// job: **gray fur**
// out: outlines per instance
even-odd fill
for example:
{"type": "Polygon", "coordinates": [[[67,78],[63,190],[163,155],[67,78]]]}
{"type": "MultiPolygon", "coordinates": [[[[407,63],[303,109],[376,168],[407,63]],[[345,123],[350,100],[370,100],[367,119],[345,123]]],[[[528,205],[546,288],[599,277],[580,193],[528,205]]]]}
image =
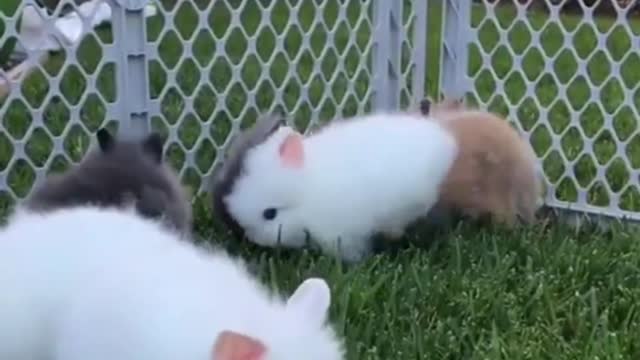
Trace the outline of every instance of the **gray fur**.
{"type": "Polygon", "coordinates": [[[213,208],[215,213],[234,234],[239,237],[243,237],[243,230],[232,217],[228,211],[224,198],[232,192],[236,180],[242,173],[244,160],[248,150],[262,143],[281,126],[286,124],[283,114],[271,114],[260,117],[254,126],[246,130],[233,140],[229,150],[228,155],[224,161],[221,168],[216,172],[213,181],[212,191],[213,199],[213,208]]]}
{"type": "Polygon", "coordinates": [[[137,212],[146,217],[160,219],[167,225],[184,234],[190,234],[192,218],[191,205],[174,171],[162,161],[163,141],[158,134],[153,133],[138,141],[114,139],[106,129],[97,131],[98,147],[87,154],[81,162],[66,172],[49,176],[42,185],[38,187],[26,201],[26,208],[37,211],[51,211],[56,209],[89,204],[102,207],[125,207],[134,206],[137,212]]]}
{"type": "Polygon", "coordinates": [[[427,97],[420,102],[420,110],[421,114],[426,116],[427,115],[430,113],[431,103],[431,102],[427,97]]]}

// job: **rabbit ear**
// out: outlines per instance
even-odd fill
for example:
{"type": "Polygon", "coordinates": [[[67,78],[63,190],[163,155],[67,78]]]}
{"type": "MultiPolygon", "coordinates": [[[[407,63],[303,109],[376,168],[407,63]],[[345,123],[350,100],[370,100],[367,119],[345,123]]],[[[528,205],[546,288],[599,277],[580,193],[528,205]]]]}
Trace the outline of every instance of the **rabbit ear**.
{"type": "Polygon", "coordinates": [[[309,278],[302,283],[295,291],[287,301],[287,309],[295,312],[300,316],[317,324],[321,324],[325,321],[330,306],[331,298],[331,293],[328,285],[323,279],[317,278],[309,278]]]}
{"type": "Polygon", "coordinates": [[[227,330],[222,332],[218,337],[214,346],[211,360],[260,360],[264,359],[266,352],[266,347],[259,341],[252,338],[251,337],[227,330]]]}
{"type": "Polygon", "coordinates": [[[102,128],[97,131],[96,135],[99,147],[102,152],[106,152],[110,150],[112,148],[114,141],[113,137],[109,131],[105,128],[102,128]]]}
{"type": "Polygon", "coordinates": [[[304,148],[303,139],[302,135],[296,132],[293,132],[288,135],[280,145],[279,149],[279,153],[281,161],[286,167],[295,168],[301,168],[304,164],[304,148]]]}
{"type": "Polygon", "coordinates": [[[143,149],[146,153],[152,157],[154,161],[158,163],[162,162],[163,154],[164,140],[159,133],[154,132],[147,136],[142,143],[143,149]]]}
{"type": "Polygon", "coordinates": [[[430,113],[431,107],[431,102],[427,97],[420,102],[420,110],[422,115],[427,115],[430,113]]]}

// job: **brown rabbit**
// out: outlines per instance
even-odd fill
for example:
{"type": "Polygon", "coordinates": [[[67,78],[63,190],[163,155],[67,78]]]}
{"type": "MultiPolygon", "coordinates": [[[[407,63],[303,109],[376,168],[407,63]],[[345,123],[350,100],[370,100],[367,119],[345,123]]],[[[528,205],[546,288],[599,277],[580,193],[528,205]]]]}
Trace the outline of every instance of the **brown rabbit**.
{"type": "Polygon", "coordinates": [[[421,113],[444,125],[456,138],[460,147],[460,151],[442,187],[439,201],[430,214],[433,219],[444,216],[459,215],[475,219],[488,218],[492,221],[512,226],[520,221],[526,224],[534,223],[541,193],[541,182],[536,169],[536,158],[531,147],[507,122],[496,115],[489,112],[466,108],[460,100],[445,100],[439,103],[423,100],[420,105],[421,113]]]}

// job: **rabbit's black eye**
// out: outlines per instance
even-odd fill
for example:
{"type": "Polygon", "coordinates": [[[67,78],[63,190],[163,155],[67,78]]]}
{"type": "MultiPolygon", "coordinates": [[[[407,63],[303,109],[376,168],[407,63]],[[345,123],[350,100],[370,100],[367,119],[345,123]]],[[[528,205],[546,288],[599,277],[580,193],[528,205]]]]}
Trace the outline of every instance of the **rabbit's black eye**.
{"type": "Polygon", "coordinates": [[[272,220],[276,217],[277,213],[277,210],[274,208],[268,208],[263,211],[263,218],[266,220],[272,220]]]}

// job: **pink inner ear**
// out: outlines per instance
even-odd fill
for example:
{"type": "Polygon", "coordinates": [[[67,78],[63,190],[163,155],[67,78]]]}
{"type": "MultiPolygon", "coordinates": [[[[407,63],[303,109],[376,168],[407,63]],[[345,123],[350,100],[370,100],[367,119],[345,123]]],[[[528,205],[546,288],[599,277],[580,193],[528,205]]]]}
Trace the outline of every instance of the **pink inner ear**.
{"type": "Polygon", "coordinates": [[[281,160],[285,166],[296,168],[301,168],[304,164],[304,153],[303,138],[300,134],[296,133],[292,133],[287,136],[280,146],[279,151],[281,160]]]}
{"type": "Polygon", "coordinates": [[[266,347],[259,341],[245,335],[230,331],[224,331],[219,336],[214,347],[212,360],[262,360],[266,352],[266,347]]]}

